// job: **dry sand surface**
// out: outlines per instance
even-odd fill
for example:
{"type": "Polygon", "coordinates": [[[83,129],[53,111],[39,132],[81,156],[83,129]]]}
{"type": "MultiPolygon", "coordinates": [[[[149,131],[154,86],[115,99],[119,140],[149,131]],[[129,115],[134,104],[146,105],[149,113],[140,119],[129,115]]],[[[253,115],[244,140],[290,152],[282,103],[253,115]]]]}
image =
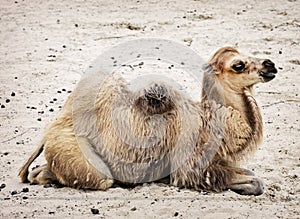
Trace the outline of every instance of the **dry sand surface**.
{"type": "MultiPolygon", "coordinates": [[[[85,218],[94,216],[100,218],[300,218],[300,182],[299,114],[300,58],[300,0],[254,1],[172,1],[168,0],[132,1],[127,0],[105,1],[67,0],[63,1],[47,0],[1,0],[0,7],[0,140],[0,218],[85,218]],[[220,194],[204,193],[158,184],[147,184],[130,189],[124,188],[112,188],[105,192],[97,191],[85,191],[68,188],[45,187],[37,185],[22,184],[18,176],[18,170],[38,144],[45,126],[54,118],[68,95],[90,64],[102,51],[121,42],[142,37],[160,37],[184,43],[206,60],[220,47],[227,45],[236,46],[245,54],[268,58],[274,61],[279,69],[278,77],[269,83],[257,85],[255,92],[262,111],[264,123],[264,141],[256,153],[244,166],[255,171],[266,183],[266,193],[257,197],[241,196],[229,191],[220,194]]],[[[35,164],[43,164],[44,160],[40,157],[35,164]]]]}

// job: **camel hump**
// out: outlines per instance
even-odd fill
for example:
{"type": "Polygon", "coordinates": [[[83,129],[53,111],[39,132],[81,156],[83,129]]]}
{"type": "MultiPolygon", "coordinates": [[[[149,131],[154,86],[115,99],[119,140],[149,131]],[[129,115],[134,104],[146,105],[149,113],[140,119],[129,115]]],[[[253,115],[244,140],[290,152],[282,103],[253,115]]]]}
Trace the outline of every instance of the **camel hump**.
{"type": "Polygon", "coordinates": [[[168,88],[168,86],[163,84],[154,83],[143,89],[143,90],[135,102],[135,106],[140,110],[148,115],[161,114],[168,112],[174,109],[175,108],[175,104],[172,97],[171,93],[168,88]]]}

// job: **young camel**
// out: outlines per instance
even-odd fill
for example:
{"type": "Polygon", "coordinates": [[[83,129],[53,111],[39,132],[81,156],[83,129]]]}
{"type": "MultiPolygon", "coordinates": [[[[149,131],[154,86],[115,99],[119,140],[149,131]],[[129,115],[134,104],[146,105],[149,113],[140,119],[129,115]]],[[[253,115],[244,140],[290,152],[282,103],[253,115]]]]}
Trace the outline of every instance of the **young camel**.
{"type": "MultiPolygon", "coordinates": [[[[116,182],[136,184],[142,182],[156,181],[163,178],[167,179],[170,184],[181,187],[220,192],[229,189],[243,195],[261,195],[264,190],[263,182],[250,171],[240,167],[238,163],[257,148],[262,138],[262,121],[260,112],[256,102],[252,95],[253,84],[271,81],[277,72],[274,63],[269,60],[258,59],[244,56],[233,47],[225,47],[220,49],[213,55],[204,69],[202,98],[201,102],[196,103],[188,99],[170,86],[162,83],[152,84],[139,91],[131,92],[123,79],[113,77],[102,84],[93,106],[84,107],[86,103],[76,99],[76,89],[70,96],[55,121],[47,128],[44,136],[38,147],[21,169],[19,174],[22,182],[28,182],[42,184],[57,182],[64,185],[76,188],[106,190],[116,182]],[[36,168],[29,173],[29,166],[44,149],[47,165],[36,168]],[[138,140],[139,145],[132,146],[132,140],[141,136],[157,137],[156,141],[153,138],[138,140]],[[78,115],[74,110],[74,104],[76,100],[78,105],[78,115]],[[128,118],[129,132],[124,122],[124,118],[128,118]],[[163,119],[164,123],[160,123],[158,119],[163,119]]],[[[81,94],[82,100],[88,100],[94,87],[81,94]]]]}

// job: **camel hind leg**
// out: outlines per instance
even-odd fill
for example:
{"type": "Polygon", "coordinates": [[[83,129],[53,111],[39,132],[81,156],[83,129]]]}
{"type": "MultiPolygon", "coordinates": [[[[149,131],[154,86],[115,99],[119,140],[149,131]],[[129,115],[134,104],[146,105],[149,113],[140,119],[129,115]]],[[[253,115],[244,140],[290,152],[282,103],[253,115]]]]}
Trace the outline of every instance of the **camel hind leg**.
{"type": "MultiPolygon", "coordinates": [[[[47,161],[48,167],[47,166],[38,173],[37,178],[41,176],[41,181],[47,181],[49,176],[51,180],[53,179],[60,183],[60,184],[75,188],[82,189],[106,190],[112,186],[114,182],[109,170],[107,174],[102,173],[101,168],[100,170],[96,168],[91,163],[93,159],[88,160],[81,150],[79,144],[79,140],[81,144],[83,144],[85,149],[92,147],[86,138],[77,138],[72,132],[65,132],[64,138],[51,138],[51,141],[45,143],[45,157],[47,161]],[[51,178],[52,173],[56,178],[51,178]]],[[[101,162],[101,158],[94,154],[96,158],[96,163],[101,163],[105,166],[105,162],[101,162]]],[[[67,131],[67,129],[63,130],[67,131]]]]}

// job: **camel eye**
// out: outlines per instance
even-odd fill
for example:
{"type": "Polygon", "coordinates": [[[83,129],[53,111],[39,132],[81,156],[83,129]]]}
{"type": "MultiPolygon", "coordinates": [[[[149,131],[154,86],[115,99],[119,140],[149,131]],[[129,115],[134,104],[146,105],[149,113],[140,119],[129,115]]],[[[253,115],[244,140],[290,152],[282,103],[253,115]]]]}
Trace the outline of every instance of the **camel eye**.
{"type": "Polygon", "coordinates": [[[241,61],[235,64],[233,64],[232,68],[237,72],[242,72],[240,71],[244,70],[245,66],[245,63],[241,61]]]}

